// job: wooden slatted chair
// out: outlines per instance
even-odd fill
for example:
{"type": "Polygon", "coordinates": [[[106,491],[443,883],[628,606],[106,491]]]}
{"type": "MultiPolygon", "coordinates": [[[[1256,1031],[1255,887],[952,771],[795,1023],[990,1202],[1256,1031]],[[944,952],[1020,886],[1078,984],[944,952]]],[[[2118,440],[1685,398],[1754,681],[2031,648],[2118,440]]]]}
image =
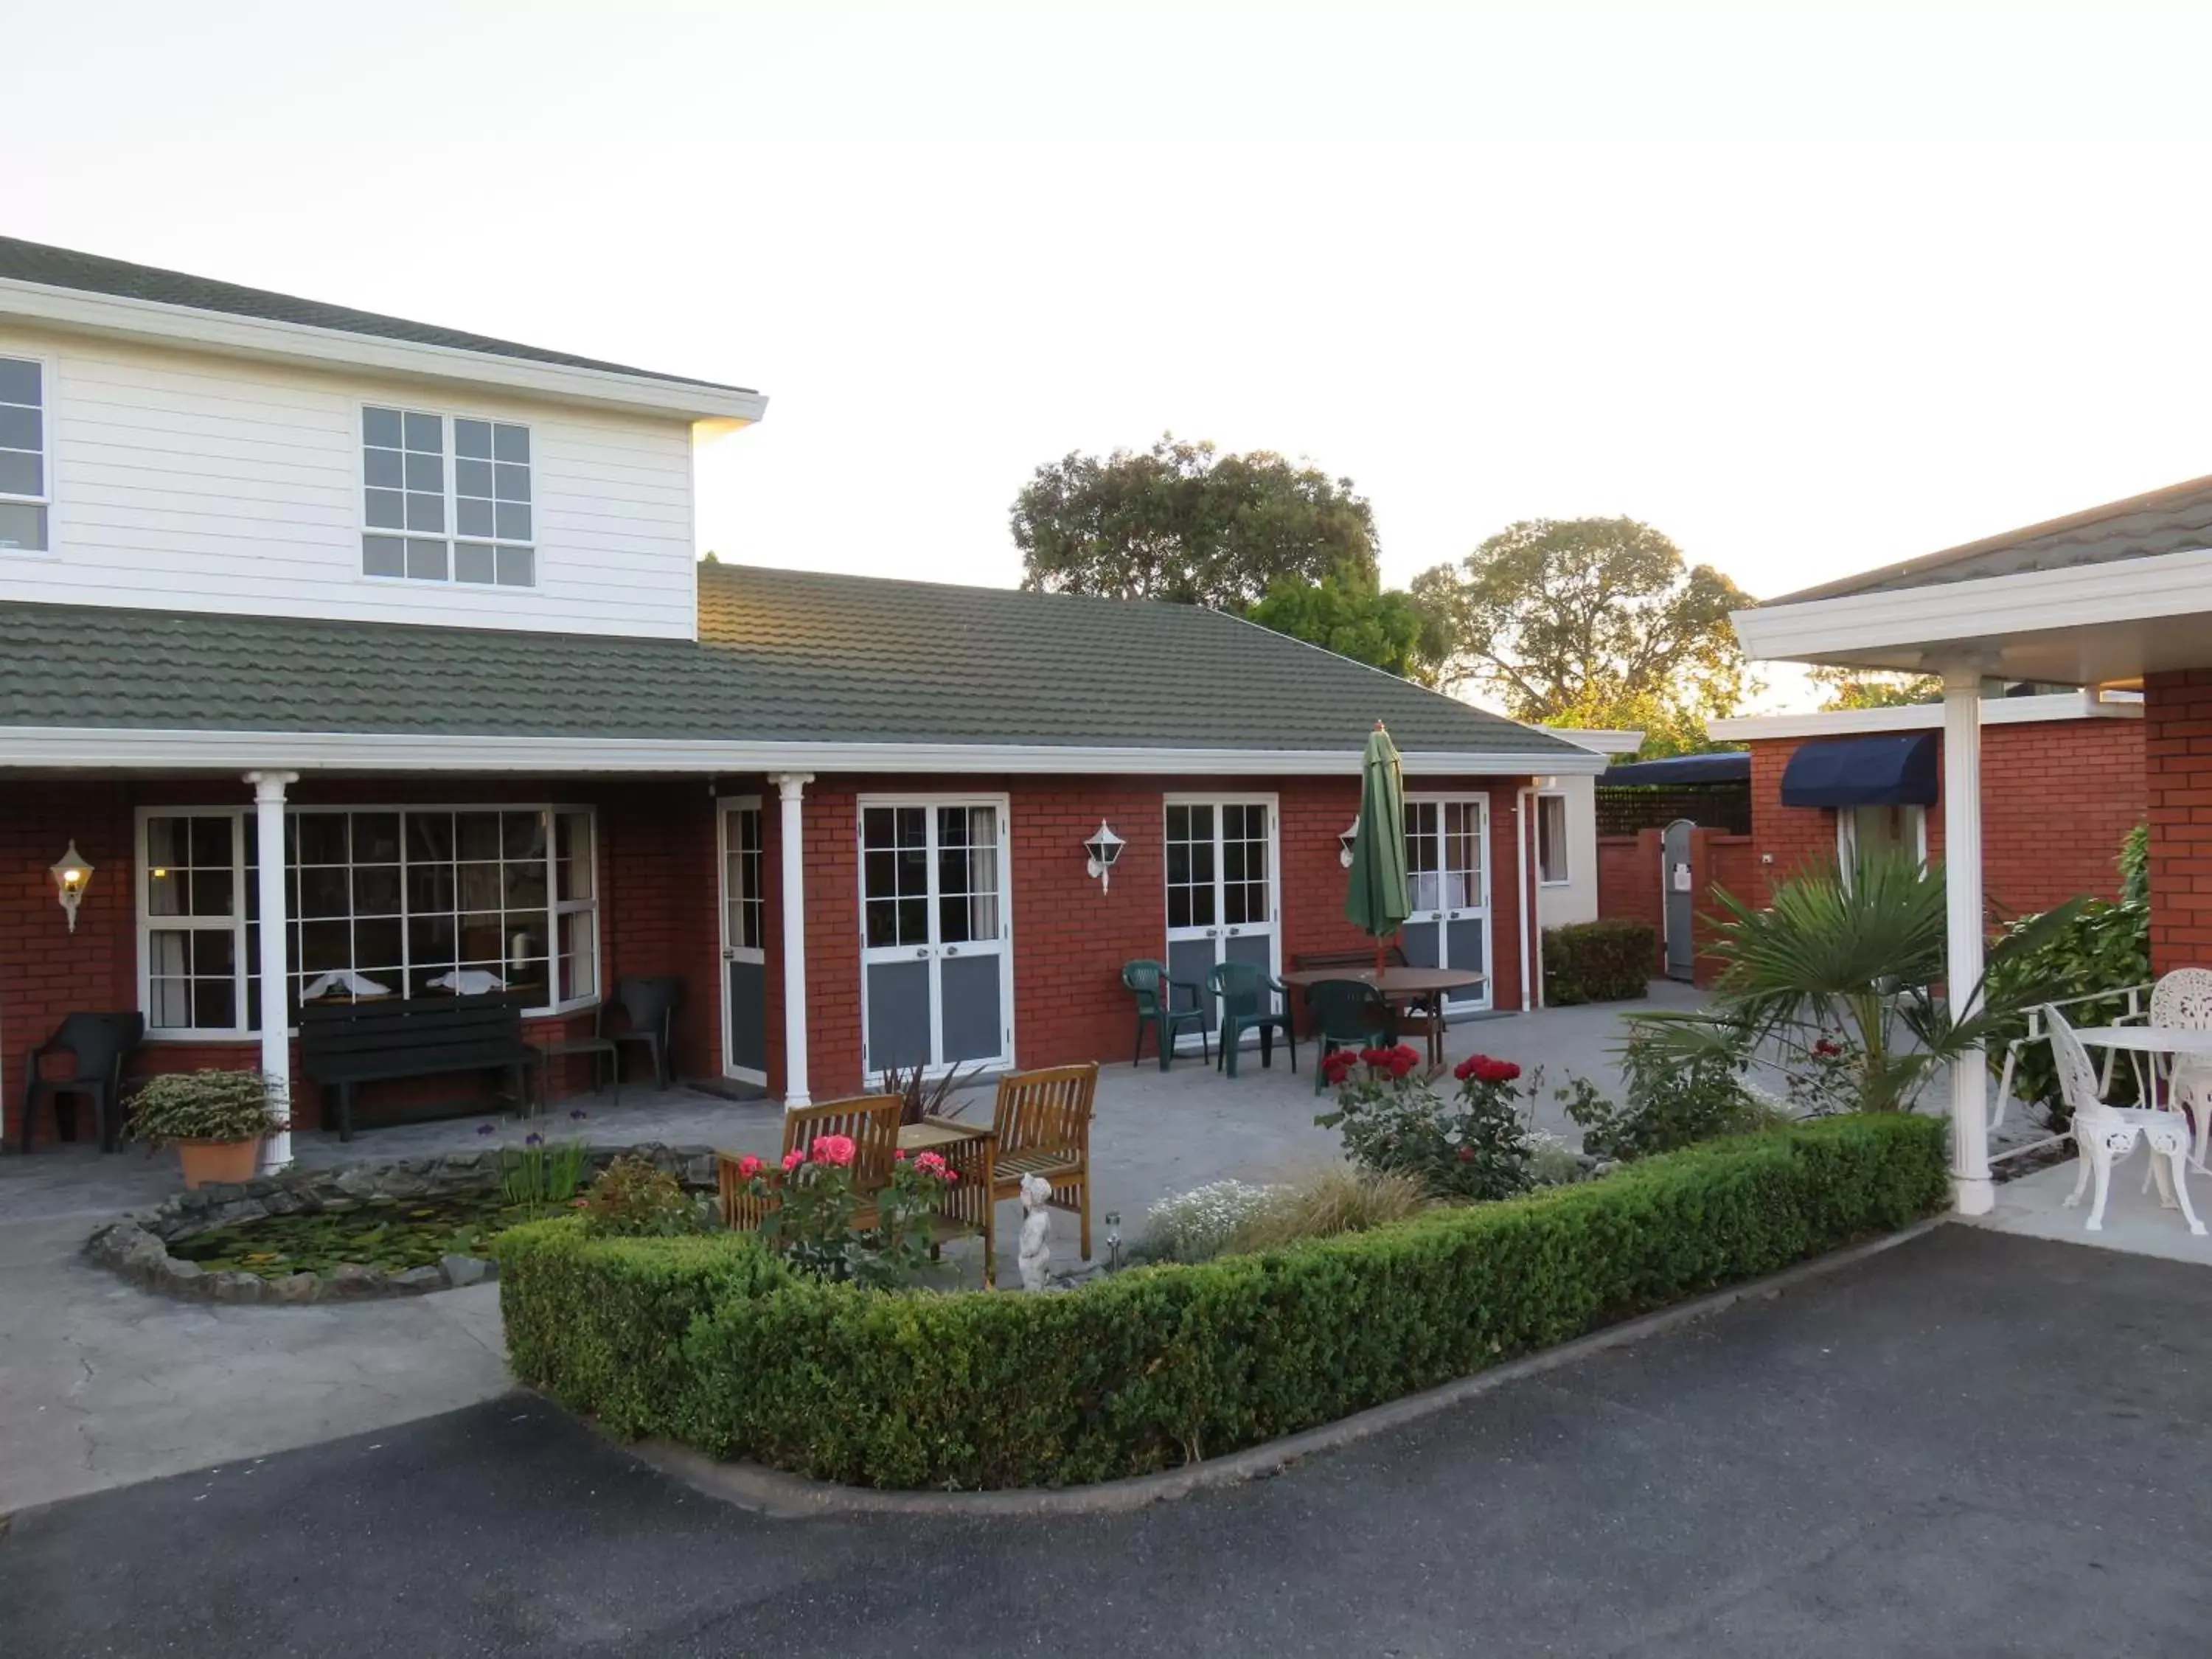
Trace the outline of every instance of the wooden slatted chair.
{"type": "MultiPolygon", "coordinates": [[[[854,1139],[856,1148],[853,1177],[855,1191],[864,1195],[878,1192],[889,1184],[904,1097],[896,1094],[879,1094],[824,1103],[785,1115],[783,1153],[806,1150],[820,1137],[836,1133],[854,1139]]],[[[747,1191],[737,1173],[740,1155],[721,1152],[718,1156],[718,1182],[724,1224],[735,1231],[755,1231],[778,1200],[747,1191]]],[[[872,1226],[876,1222],[872,1206],[864,1206],[854,1218],[856,1226],[872,1226]]],[[[768,1175],[771,1184],[780,1182],[782,1171],[772,1166],[768,1175]]]]}
{"type": "Polygon", "coordinates": [[[1091,1063],[1007,1073],[1000,1080],[994,1109],[992,1163],[993,1202],[1019,1197],[1023,1177],[1036,1174],[1052,1184],[1051,1206],[1079,1215],[1081,1254],[1085,1261],[1092,1255],[1089,1170],[1089,1139],[1100,1066],[1091,1063]]]}

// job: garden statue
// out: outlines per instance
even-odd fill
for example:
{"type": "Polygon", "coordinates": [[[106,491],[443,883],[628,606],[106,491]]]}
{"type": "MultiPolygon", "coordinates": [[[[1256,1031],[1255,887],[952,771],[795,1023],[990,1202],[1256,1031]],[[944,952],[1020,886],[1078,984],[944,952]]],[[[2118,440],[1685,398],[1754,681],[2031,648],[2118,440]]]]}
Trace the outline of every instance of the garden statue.
{"type": "Polygon", "coordinates": [[[1049,1239],[1051,1219],[1047,1206],[1052,1190],[1049,1183],[1041,1176],[1028,1174],[1021,1180],[1020,1198],[1024,1213],[1019,1241],[1018,1263],[1025,1291],[1035,1292],[1047,1289],[1050,1267],[1049,1239]]]}

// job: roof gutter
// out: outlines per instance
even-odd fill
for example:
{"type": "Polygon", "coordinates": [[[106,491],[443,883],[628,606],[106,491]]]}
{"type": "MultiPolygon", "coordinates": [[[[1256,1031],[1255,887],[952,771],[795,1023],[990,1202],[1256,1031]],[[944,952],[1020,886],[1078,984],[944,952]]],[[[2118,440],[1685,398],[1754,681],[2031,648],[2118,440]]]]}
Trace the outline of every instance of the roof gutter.
{"type": "MultiPolygon", "coordinates": [[[[725,774],[799,769],[823,772],[1152,775],[1358,775],[1364,751],[1071,745],[721,741],[554,737],[175,730],[108,727],[0,727],[0,767],[49,770],[179,769],[222,771],[256,768],[341,772],[725,774]]],[[[1515,752],[1401,750],[1404,771],[1413,776],[1522,776],[1601,772],[1605,757],[1563,745],[1558,751],[1515,752]]]]}
{"type": "Polygon", "coordinates": [[[62,330],[195,348],[227,355],[329,368],[344,367],[386,374],[499,386],[556,401],[696,421],[759,421],[768,400],[758,392],[683,382],[345,331],[0,277],[0,317],[39,323],[62,330]]]}

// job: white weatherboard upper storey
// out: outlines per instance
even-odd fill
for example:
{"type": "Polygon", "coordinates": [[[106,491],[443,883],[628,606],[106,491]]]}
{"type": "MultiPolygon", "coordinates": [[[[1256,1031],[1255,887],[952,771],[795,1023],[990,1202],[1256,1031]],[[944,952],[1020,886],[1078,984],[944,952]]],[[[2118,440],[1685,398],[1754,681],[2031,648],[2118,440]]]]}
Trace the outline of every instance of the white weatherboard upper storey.
{"type": "Polygon", "coordinates": [[[370,370],[314,368],[0,324],[0,353],[44,363],[52,521],[47,553],[0,552],[0,599],[653,637],[692,638],[696,629],[690,422],[679,416],[583,408],[500,389],[377,377],[370,370]],[[530,428],[538,582],[529,589],[366,578],[362,573],[361,409],[368,404],[524,423],[530,428]]]}

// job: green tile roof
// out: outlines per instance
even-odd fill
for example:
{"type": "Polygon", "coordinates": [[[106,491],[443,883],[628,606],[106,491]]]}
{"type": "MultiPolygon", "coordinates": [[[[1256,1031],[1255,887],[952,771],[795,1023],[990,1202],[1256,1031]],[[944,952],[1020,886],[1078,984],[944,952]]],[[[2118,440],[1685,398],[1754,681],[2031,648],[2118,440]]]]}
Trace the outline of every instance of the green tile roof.
{"type": "Polygon", "coordinates": [[[1225,615],[1185,606],[712,564],[701,565],[698,642],[15,603],[0,604],[0,726],[744,741],[1103,746],[1357,751],[1378,717],[1404,750],[1564,757],[1584,752],[1546,733],[1225,615]]]}

